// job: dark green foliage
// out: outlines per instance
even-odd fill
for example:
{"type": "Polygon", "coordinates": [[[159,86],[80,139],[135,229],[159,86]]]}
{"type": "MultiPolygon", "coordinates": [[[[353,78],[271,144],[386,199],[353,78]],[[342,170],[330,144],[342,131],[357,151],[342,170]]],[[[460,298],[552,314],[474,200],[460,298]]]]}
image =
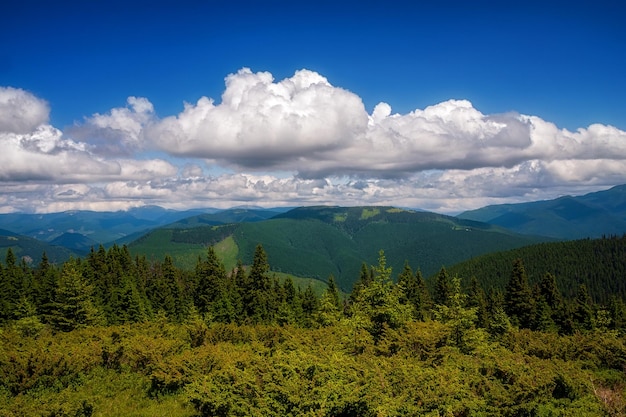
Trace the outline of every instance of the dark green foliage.
{"type": "Polygon", "coordinates": [[[86,281],[80,272],[79,263],[71,260],[64,264],[64,265],[55,288],[54,289],[54,294],[48,317],[46,319],[55,329],[63,331],[70,331],[78,328],[90,326],[101,323],[101,320],[99,312],[92,302],[92,288],[86,281]]]}
{"type": "Polygon", "coordinates": [[[395,330],[400,328],[413,318],[413,306],[402,302],[406,297],[402,287],[393,283],[391,277],[392,269],[387,266],[384,252],[380,250],[378,266],[373,268],[374,274],[372,281],[363,286],[358,293],[350,308],[352,317],[357,327],[363,326],[372,336],[375,342],[379,342],[387,329],[395,330]]]}
{"type": "Polygon", "coordinates": [[[535,309],[533,296],[528,282],[528,278],[522,260],[517,258],[513,263],[513,269],[508,283],[506,287],[505,298],[505,310],[514,324],[523,328],[531,328],[533,318],[535,309]]]}
{"type": "Polygon", "coordinates": [[[578,293],[574,301],[573,314],[573,318],[576,328],[583,330],[591,330],[594,324],[593,319],[594,315],[592,305],[592,301],[585,285],[581,284],[579,288],[578,293]]]}
{"type": "Polygon", "coordinates": [[[407,260],[403,270],[398,277],[398,285],[402,288],[405,299],[402,301],[412,304],[414,316],[416,320],[424,320],[428,317],[431,306],[431,302],[428,290],[424,279],[419,269],[414,275],[411,268],[407,260]]]}
{"type": "Polygon", "coordinates": [[[470,308],[475,309],[476,317],[476,325],[479,327],[487,327],[489,314],[488,307],[487,297],[483,289],[475,276],[471,276],[470,285],[468,289],[468,295],[466,305],[470,308]]]}
{"type": "Polygon", "coordinates": [[[585,284],[590,295],[598,303],[608,303],[613,296],[626,297],[626,236],[597,239],[587,239],[567,242],[545,243],[508,251],[484,255],[448,268],[451,274],[465,277],[476,276],[484,288],[494,287],[504,289],[510,276],[511,265],[515,259],[523,259],[530,285],[535,285],[548,273],[553,274],[563,298],[572,299],[576,296],[580,284],[585,284]]]}
{"type": "Polygon", "coordinates": [[[450,298],[452,293],[452,282],[447,271],[445,267],[442,267],[436,277],[434,289],[434,295],[433,300],[436,305],[446,305],[450,302],[450,298]]]}
{"type": "MultiPolygon", "coordinates": [[[[34,269],[8,258],[19,277],[19,297],[8,312],[10,317],[0,328],[0,415],[134,415],[138,416],[249,415],[277,416],[294,415],[481,415],[485,416],[552,415],[621,415],[626,409],[623,393],[626,350],[623,329],[625,308],[622,298],[615,297],[605,306],[597,304],[582,285],[575,300],[562,299],[555,276],[545,274],[531,291],[522,261],[509,266],[510,280],[506,295],[491,287],[487,297],[480,282],[472,277],[465,293],[458,275],[451,279],[443,268],[438,299],[446,301],[431,307],[422,277],[406,264],[395,285],[384,252],[380,251],[378,265],[362,268],[361,283],[343,315],[341,297],[332,276],[320,298],[310,285],[301,291],[290,277],[279,279],[270,273],[268,257],[261,245],[257,245],[252,265],[246,270],[242,262],[228,275],[212,247],[193,272],[177,269],[171,257],[149,262],[143,257],[131,258],[125,247],[93,250],[85,261],[74,259],[57,268],[44,257],[34,269]],[[520,326],[527,294],[532,300],[529,329],[512,328],[505,306],[520,326]],[[44,288],[52,288],[47,306],[35,308],[34,300],[46,300],[44,288]],[[412,311],[420,305],[424,318],[412,311]]],[[[10,267],[0,264],[2,275],[10,267]]]]}
{"type": "Polygon", "coordinates": [[[207,251],[207,256],[205,260],[198,260],[195,273],[195,287],[193,290],[193,297],[195,305],[201,315],[210,312],[218,316],[221,321],[230,321],[234,313],[232,305],[232,288],[230,288],[225,269],[223,264],[218,258],[213,247],[211,245],[207,251]]]}
{"type": "Polygon", "coordinates": [[[405,260],[419,267],[426,276],[433,274],[443,265],[450,265],[491,251],[522,246],[542,240],[534,237],[514,235],[504,230],[476,222],[460,220],[432,213],[417,212],[389,207],[307,207],[292,210],[268,220],[227,225],[156,230],[131,245],[133,253],[160,258],[166,253],[170,253],[179,267],[192,268],[199,254],[204,252],[206,245],[212,245],[231,235],[239,252],[234,259],[241,258],[245,265],[252,265],[256,244],[261,243],[271,260],[273,271],[322,280],[332,273],[335,277],[338,287],[345,292],[350,291],[359,275],[359,264],[374,262],[380,248],[386,248],[389,265],[399,272],[405,260]]]}

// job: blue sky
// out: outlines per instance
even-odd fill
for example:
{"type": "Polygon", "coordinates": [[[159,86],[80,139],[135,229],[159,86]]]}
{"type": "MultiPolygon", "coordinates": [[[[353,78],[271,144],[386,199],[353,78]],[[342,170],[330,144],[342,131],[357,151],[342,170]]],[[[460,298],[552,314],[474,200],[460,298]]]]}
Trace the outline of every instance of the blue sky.
{"type": "Polygon", "coordinates": [[[415,2],[293,1],[49,2],[27,0],[1,6],[0,23],[0,138],[7,150],[0,158],[0,212],[80,209],[111,210],[152,203],[172,208],[330,204],[388,204],[451,213],[495,203],[527,201],[598,190],[626,182],[626,28],[626,9],[617,2],[522,2],[513,6],[486,2],[448,2],[440,6],[415,2]]]}

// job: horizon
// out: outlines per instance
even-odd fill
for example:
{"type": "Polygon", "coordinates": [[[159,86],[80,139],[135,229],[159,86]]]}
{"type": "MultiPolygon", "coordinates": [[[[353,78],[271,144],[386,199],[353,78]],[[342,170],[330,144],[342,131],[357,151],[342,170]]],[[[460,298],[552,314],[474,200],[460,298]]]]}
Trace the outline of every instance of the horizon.
{"type": "MultiPolygon", "coordinates": [[[[382,205],[378,204],[370,205],[348,205],[326,204],[317,204],[294,206],[276,206],[268,205],[264,206],[256,205],[244,205],[230,206],[221,208],[212,206],[201,206],[178,209],[173,209],[154,204],[149,205],[135,206],[110,211],[74,209],[56,212],[25,212],[27,211],[0,213],[0,216],[5,215],[17,214],[34,215],[60,214],[76,212],[111,213],[126,212],[135,210],[155,208],[177,212],[194,211],[204,211],[209,210],[224,211],[240,209],[251,210],[265,210],[269,211],[276,210],[288,211],[301,208],[322,207],[352,208],[359,207],[391,207],[403,210],[422,212],[430,212],[436,214],[455,217],[467,211],[443,213],[434,211],[425,210],[418,207],[406,207],[391,205],[382,205]]],[[[561,195],[552,199],[527,201],[519,204],[528,203],[536,203],[554,200],[565,197],[581,197],[599,192],[606,191],[622,186],[626,186],[626,184],[620,184],[589,193],[573,195],[574,194],[561,195]]],[[[471,210],[477,210],[495,205],[489,205],[476,208],[471,210]]],[[[503,203],[506,204],[517,204],[515,203],[503,203]]]]}
{"type": "Polygon", "coordinates": [[[116,211],[151,205],[177,210],[255,205],[267,208],[322,205],[355,206],[394,206],[451,215],[491,205],[520,203],[588,194],[626,183],[626,81],[620,71],[626,65],[626,6],[610,1],[575,4],[529,2],[522,5],[493,5],[488,2],[452,2],[442,6],[376,2],[366,5],[353,1],[294,4],[284,1],[227,3],[187,1],[169,2],[69,1],[59,5],[37,0],[9,4],[0,19],[0,35],[8,41],[0,45],[0,138],[5,150],[0,156],[0,213],[54,213],[77,210],[116,211]]]}

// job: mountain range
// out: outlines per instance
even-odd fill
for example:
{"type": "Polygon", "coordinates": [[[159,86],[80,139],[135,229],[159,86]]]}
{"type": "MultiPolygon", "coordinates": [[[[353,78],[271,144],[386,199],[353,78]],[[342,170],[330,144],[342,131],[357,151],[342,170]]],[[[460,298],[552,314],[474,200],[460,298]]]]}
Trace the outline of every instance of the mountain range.
{"type": "Polygon", "coordinates": [[[265,209],[257,207],[241,207],[224,210],[212,208],[177,211],[151,206],[115,212],[74,211],[46,214],[13,213],[0,215],[0,248],[12,247],[18,256],[37,261],[43,252],[54,262],[60,262],[71,256],[82,256],[97,245],[128,244],[133,252],[157,260],[170,253],[179,266],[193,268],[199,256],[203,256],[207,245],[215,245],[228,268],[232,268],[238,259],[249,264],[256,244],[263,243],[274,271],[323,280],[333,273],[342,288],[349,290],[363,262],[375,263],[379,250],[384,249],[391,266],[399,273],[406,259],[414,269],[419,268],[426,277],[441,268],[486,253],[505,250],[544,241],[620,235],[626,233],[626,184],[607,190],[576,197],[566,196],[554,200],[491,206],[465,212],[456,217],[392,207],[310,207],[265,209]]]}
{"type": "Polygon", "coordinates": [[[168,253],[180,267],[193,270],[199,257],[205,255],[207,245],[212,245],[228,269],[232,269],[239,258],[247,265],[251,264],[256,245],[262,243],[272,270],[298,277],[326,280],[332,273],[341,289],[349,291],[359,275],[362,264],[375,265],[380,249],[384,250],[388,264],[395,271],[401,271],[406,260],[415,269],[420,269],[425,276],[433,273],[445,265],[450,265],[485,253],[524,246],[547,240],[541,237],[516,234],[497,226],[428,212],[420,212],[389,207],[336,207],[321,206],[296,208],[266,220],[218,225],[204,225],[194,219],[194,227],[184,228],[179,223],[152,231],[129,245],[131,253],[144,255],[149,259],[161,259],[168,253]]]}
{"type": "Polygon", "coordinates": [[[513,204],[494,205],[462,213],[458,217],[462,219],[468,219],[500,226],[519,233],[546,236],[561,240],[566,240],[586,238],[596,238],[604,236],[619,235],[626,233],[626,185],[620,185],[604,191],[596,192],[577,197],[565,196],[552,200],[513,204]]]}

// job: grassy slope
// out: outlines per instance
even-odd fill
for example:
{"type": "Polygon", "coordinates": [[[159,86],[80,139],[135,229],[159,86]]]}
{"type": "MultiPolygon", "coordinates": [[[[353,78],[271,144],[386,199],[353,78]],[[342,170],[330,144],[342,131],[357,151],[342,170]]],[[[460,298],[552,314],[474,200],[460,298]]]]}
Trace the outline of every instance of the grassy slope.
{"type": "Polygon", "coordinates": [[[518,247],[537,242],[536,238],[516,235],[487,224],[457,219],[432,213],[413,212],[389,207],[311,207],[296,209],[265,221],[218,226],[206,226],[187,229],[162,229],[147,235],[130,246],[131,251],[160,259],[168,252],[178,265],[185,268],[193,268],[199,255],[203,256],[207,245],[216,245],[227,269],[231,269],[238,258],[250,265],[256,244],[262,243],[272,270],[296,276],[324,280],[332,273],[342,289],[348,292],[358,277],[362,263],[376,264],[379,250],[384,250],[389,264],[397,274],[407,259],[414,269],[419,268],[426,277],[445,265],[449,266],[469,258],[493,251],[518,247]]]}

